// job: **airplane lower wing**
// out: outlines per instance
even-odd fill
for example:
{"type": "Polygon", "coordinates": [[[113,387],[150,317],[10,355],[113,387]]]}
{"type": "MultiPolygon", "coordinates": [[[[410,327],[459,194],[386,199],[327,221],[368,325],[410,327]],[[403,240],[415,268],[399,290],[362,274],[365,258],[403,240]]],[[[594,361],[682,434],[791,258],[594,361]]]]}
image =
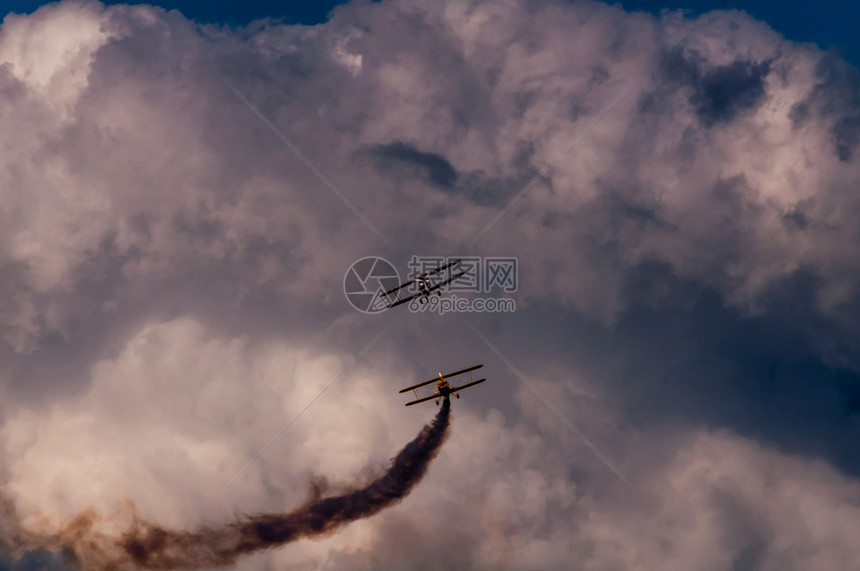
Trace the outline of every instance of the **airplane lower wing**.
{"type": "Polygon", "coordinates": [[[411,279],[385,292],[384,293],[385,296],[390,297],[391,294],[401,289],[411,285],[415,282],[411,279]]]}
{"type": "MultiPolygon", "coordinates": [[[[461,272],[446,280],[434,285],[426,290],[428,293],[436,290],[448,284],[466,274],[466,272],[461,272]]],[[[387,306],[389,309],[408,302],[417,297],[425,294],[420,291],[405,298],[399,298],[393,303],[387,306]]],[[[396,288],[385,293],[387,295],[395,291],[400,288],[396,288]]],[[[409,285],[410,282],[406,282],[408,283],[403,285],[409,285]]]]}
{"type": "Polygon", "coordinates": [[[395,302],[387,306],[388,309],[395,307],[404,303],[406,303],[422,294],[419,292],[408,297],[401,299],[399,299],[395,302]]]}
{"type": "Polygon", "coordinates": [[[421,387],[431,383],[439,381],[438,377],[422,382],[412,386],[399,390],[399,393],[404,393],[421,387]]]}
{"type": "Polygon", "coordinates": [[[438,393],[438,392],[433,395],[416,400],[410,402],[405,404],[405,406],[409,406],[420,403],[425,402],[429,400],[438,398],[442,397],[441,393],[438,393]]]}

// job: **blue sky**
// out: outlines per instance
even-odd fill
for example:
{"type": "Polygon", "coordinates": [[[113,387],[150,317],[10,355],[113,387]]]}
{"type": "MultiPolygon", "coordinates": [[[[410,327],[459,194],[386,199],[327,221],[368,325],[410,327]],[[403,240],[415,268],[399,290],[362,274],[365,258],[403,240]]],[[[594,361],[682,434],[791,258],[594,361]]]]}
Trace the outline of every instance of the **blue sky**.
{"type": "MultiPolygon", "coordinates": [[[[857,66],[860,61],[860,41],[856,33],[856,23],[860,17],[860,3],[843,0],[824,0],[817,2],[802,0],[769,1],[765,0],[693,0],[671,1],[645,0],[625,0],[620,3],[627,9],[657,13],[664,9],[675,10],[690,10],[693,14],[720,9],[743,9],[794,41],[813,41],[824,49],[835,46],[841,50],[845,58],[857,66]]],[[[265,17],[283,18],[286,23],[314,24],[325,20],[330,10],[345,2],[303,0],[286,2],[271,0],[240,2],[225,0],[163,0],[148,3],[182,11],[186,17],[201,21],[234,24],[242,24],[265,17]]],[[[4,12],[30,12],[46,2],[35,0],[12,0],[4,3],[4,12]]],[[[105,4],[130,3],[110,0],[105,4]]]]}

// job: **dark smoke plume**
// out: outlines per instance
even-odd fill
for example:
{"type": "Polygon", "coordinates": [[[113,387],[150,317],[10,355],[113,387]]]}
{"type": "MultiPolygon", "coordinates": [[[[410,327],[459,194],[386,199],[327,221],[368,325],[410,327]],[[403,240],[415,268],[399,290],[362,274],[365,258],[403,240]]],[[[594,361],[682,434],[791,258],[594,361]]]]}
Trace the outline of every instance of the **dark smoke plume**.
{"type": "Polygon", "coordinates": [[[242,555],[278,546],[303,538],[325,535],[350,522],[371,516],[405,498],[426,473],[430,463],[436,456],[447,435],[450,416],[450,403],[447,396],[433,423],[424,426],[416,438],[405,446],[392,461],[391,467],[381,476],[364,487],[326,498],[313,498],[290,513],[249,515],[221,527],[205,527],[192,531],[170,530],[135,517],[133,525],[117,539],[90,532],[97,517],[92,514],[83,514],[59,534],[66,561],[85,569],[116,569],[137,568],[160,569],[188,569],[231,565],[242,555]]]}

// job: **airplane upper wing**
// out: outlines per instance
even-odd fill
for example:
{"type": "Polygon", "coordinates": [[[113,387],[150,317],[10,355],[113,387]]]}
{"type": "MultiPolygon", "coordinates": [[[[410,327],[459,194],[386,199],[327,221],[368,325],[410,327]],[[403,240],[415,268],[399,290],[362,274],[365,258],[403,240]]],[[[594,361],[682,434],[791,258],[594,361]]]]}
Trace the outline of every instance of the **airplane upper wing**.
{"type": "Polygon", "coordinates": [[[466,274],[466,272],[462,272],[455,275],[429,288],[428,287],[428,292],[433,291],[453,281],[466,274]]]}
{"type": "Polygon", "coordinates": [[[483,367],[483,363],[454,372],[443,375],[446,379],[455,376],[475,370],[483,367]]]}
{"type": "MultiPolygon", "coordinates": [[[[458,264],[462,261],[458,259],[430,271],[426,272],[395,287],[383,293],[387,297],[403,288],[408,287],[416,281],[445,270],[458,264]]],[[[464,275],[467,272],[461,272],[455,276],[436,285],[430,288],[429,291],[437,289],[464,275]]],[[[404,299],[399,299],[393,304],[388,307],[390,308],[408,301],[420,294],[416,294],[404,299]]]]}
{"type": "Polygon", "coordinates": [[[461,390],[462,389],[468,388],[483,382],[486,381],[486,378],[483,378],[476,381],[471,382],[457,387],[452,387],[452,392],[457,392],[461,390]]]}
{"type": "MultiPolygon", "coordinates": [[[[470,372],[483,367],[483,364],[473,366],[451,373],[443,375],[445,379],[465,373],[470,372]]],[[[439,377],[434,377],[434,378],[403,389],[398,392],[402,393],[407,392],[439,380],[439,377]]]]}
{"type": "Polygon", "coordinates": [[[415,281],[412,279],[409,280],[383,293],[387,296],[399,290],[412,284],[415,281]]]}
{"type": "Polygon", "coordinates": [[[447,269],[456,265],[462,261],[460,259],[456,259],[445,265],[426,272],[417,277],[421,278],[426,277],[439,272],[447,269]]]}
{"type": "Polygon", "coordinates": [[[433,399],[442,397],[441,393],[436,393],[427,397],[421,398],[417,400],[412,401],[406,404],[405,406],[409,406],[430,400],[433,399]]]}

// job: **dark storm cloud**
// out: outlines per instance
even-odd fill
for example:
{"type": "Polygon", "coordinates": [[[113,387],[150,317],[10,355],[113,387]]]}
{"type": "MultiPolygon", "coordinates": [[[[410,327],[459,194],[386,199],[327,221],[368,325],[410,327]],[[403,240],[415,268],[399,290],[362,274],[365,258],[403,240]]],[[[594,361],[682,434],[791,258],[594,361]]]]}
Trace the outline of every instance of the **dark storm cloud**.
{"type": "Polygon", "coordinates": [[[760,105],[766,95],[765,86],[765,79],[770,72],[771,61],[755,62],[738,60],[726,65],[709,67],[705,59],[694,51],[689,51],[678,46],[661,55],[659,68],[664,79],[669,85],[686,87],[690,92],[688,98],[700,120],[707,127],[735,120],[739,115],[760,105]]]}
{"type": "Polygon", "coordinates": [[[528,316],[515,314],[513,329],[522,330],[529,321],[543,323],[531,356],[515,348],[513,330],[505,342],[510,358],[522,363],[525,370],[540,371],[561,354],[564,361],[601,385],[612,404],[632,426],[705,426],[729,428],[748,438],[773,445],[787,454],[822,458],[850,474],[860,477],[860,459],[855,450],[860,437],[860,372],[844,358],[860,356],[860,339],[856,326],[840,327],[815,309],[816,278],[803,270],[774,286],[766,298],[762,312],[756,317],[726,306],[720,296],[697,283],[679,278],[668,266],[645,262],[627,277],[623,292],[630,305],[609,330],[586,319],[557,314],[551,307],[534,307],[528,316]],[[829,345],[839,338],[843,346],[829,345]]]}
{"type": "Polygon", "coordinates": [[[707,125],[731,121],[739,114],[760,104],[765,95],[764,79],[769,72],[770,62],[756,63],[737,61],[729,65],[711,70],[701,77],[701,81],[691,99],[701,120],[707,125]]]}
{"type": "Polygon", "coordinates": [[[446,158],[440,154],[424,152],[405,142],[397,141],[375,146],[367,151],[373,159],[378,168],[383,171],[392,171],[398,173],[404,169],[432,185],[445,189],[451,189],[457,181],[458,173],[446,158]]]}

